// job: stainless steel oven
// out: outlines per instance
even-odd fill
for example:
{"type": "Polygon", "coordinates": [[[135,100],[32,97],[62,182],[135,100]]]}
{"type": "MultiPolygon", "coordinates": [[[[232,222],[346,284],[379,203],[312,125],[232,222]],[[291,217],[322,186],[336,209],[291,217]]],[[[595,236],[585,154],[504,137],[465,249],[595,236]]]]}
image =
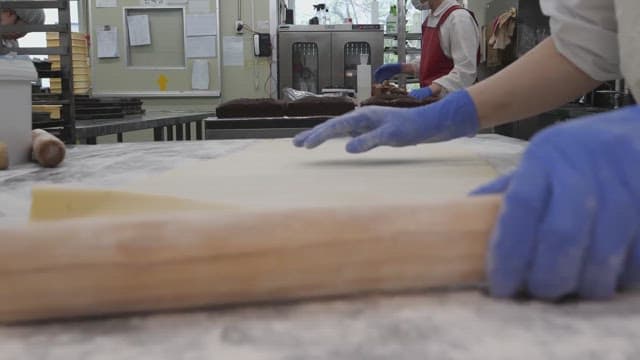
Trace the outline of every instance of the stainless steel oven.
{"type": "Polygon", "coordinates": [[[363,25],[342,24],[338,25],[280,25],[278,34],[279,38],[278,61],[279,97],[283,89],[288,87],[318,93],[327,88],[356,89],[357,79],[357,73],[356,69],[361,60],[361,55],[367,55],[368,63],[372,68],[372,72],[383,63],[384,38],[383,31],[380,25],[363,25]]]}

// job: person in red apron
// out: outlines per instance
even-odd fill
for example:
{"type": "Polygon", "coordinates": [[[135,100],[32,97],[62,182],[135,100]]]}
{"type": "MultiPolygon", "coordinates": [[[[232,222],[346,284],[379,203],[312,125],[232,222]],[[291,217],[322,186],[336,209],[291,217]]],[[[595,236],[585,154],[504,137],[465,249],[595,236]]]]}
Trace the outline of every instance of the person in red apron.
{"type": "Polygon", "coordinates": [[[400,64],[386,64],[377,69],[374,75],[376,83],[380,83],[400,73],[419,75],[421,89],[413,90],[410,95],[419,99],[423,99],[432,96],[442,97],[451,92],[470,86],[476,81],[479,50],[480,32],[473,13],[459,5],[456,0],[412,0],[415,7],[420,10],[432,10],[422,26],[422,51],[420,60],[416,63],[400,64]]]}

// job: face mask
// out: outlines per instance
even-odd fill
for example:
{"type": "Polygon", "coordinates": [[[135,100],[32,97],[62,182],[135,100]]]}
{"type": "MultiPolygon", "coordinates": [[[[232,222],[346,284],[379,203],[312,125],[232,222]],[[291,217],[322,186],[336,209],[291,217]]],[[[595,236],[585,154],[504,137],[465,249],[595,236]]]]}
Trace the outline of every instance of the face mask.
{"type": "Polygon", "coordinates": [[[419,0],[412,0],[412,3],[414,7],[418,10],[429,10],[430,8],[428,2],[422,2],[419,0]]]}

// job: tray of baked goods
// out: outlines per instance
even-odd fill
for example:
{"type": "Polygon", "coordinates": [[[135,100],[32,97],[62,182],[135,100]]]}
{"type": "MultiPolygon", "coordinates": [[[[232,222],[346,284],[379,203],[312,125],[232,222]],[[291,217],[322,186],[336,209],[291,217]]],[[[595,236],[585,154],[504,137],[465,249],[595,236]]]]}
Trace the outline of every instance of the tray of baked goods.
{"type": "Polygon", "coordinates": [[[251,99],[245,98],[231,100],[220,105],[216,109],[216,119],[272,119],[307,120],[311,118],[327,118],[341,115],[353,110],[358,106],[369,106],[373,105],[395,107],[415,107],[429,104],[437,100],[434,96],[420,101],[408,95],[407,91],[387,81],[381,84],[375,84],[372,88],[372,96],[358,104],[353,98],[346,96],[308,96],[293,100],[280,100],[268,98],[251,99]]]}
{"type": "Polygon", "coordinates": [[[420,100],[408,95],[408,92],[404,89],[397,86],[389,81],[386,81],[380,84],[374,84],[372,88],[372,96],[360,103],[360,106],[370,106],[374,105],[379,106],[395,107],[408,108],[421,106],[430,104],[438,100],[438,97],[433,96],[420,100]]]}
{"type": "Polygon", "coordinates": [[[216,115],[219,119],[242,118],[277,118],[288,117],[293,118],[315,116],[335,116],[340,115],[355,109],[356,105],[355,101],[348,97],[320,97],[310,96],[301,99],[290,101],[278,100],[269,98],[259,99],[237,99],[226,102],[220,105],[216,109],[216,115]]]}
{"type": "Polygon", "coordinates": [[[438,98],[429,98],[422,100],[418,100],[408,95],[406,91],[389,82],[372,86],[372,96],[359,103],[350,96],[322,96],[312,95],[301,97],[297,97],[293,100],[278,100],[269,98],[247,99],[236,99],[223,103],[216,108],[216,117],[210,118],[205,121],[205,128],[207,132],[207,139],[266,138],[288,137],[294,135],[300,131],[316,126],[334,117],[350,112],[359,106],[363,107],[372,105],[405,108],[421,106],[434,102],[438,98]]]}

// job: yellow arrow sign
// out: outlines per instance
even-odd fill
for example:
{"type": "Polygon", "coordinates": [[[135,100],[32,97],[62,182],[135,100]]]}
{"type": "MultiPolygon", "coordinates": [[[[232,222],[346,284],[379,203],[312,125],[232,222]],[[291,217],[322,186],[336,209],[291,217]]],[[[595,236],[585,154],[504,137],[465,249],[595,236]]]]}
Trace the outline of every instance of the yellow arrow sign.
{"type": "Polygon", "coordinates": [[[166,91],[167,89],[167,85],[169,81],[167,77],[163,74],[162,74],[158,77],[157,82],[160,91],[166,91]]]}

